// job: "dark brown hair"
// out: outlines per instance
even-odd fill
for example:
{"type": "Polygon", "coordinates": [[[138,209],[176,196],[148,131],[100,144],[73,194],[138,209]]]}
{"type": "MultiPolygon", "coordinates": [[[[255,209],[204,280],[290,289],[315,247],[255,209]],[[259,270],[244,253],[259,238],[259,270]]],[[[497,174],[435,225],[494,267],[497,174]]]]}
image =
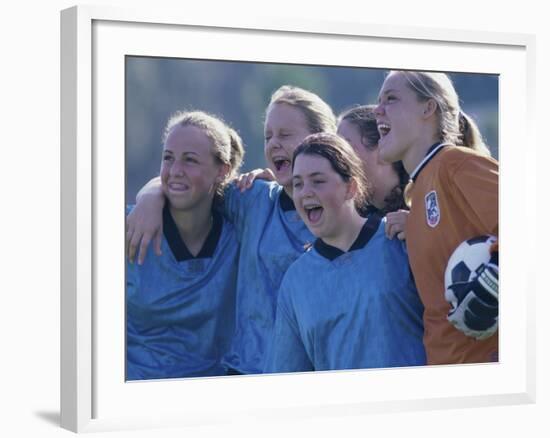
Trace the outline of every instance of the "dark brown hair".
{"type": "MultiPolygon", "coordinates": [[[[378,144],[380,137],[374,112],[375,105],[361,105],[349,109],[340,114],[338,118],[338,122],[346,121],[352,124],[358,128],[361,138],[361,142],[367,149],[372,150],[378,149],[378,144]]],[[[399,181],[398,185],[392,189],[390,193],[384,200],[383,214],[401,209],[408,209],[404,199],[404,194],[405,188],[409,181],[409,176],[404,167],[402,161],[392,163],[392,166],[398,177],[399,181]]]]}
{"type": "Polygon", "coordinates": [[[366,180],[361,161],[353,149],[347,142],[337,135],[332,133],[317,133],[307,136],[294,152],[292,162],[292,170],[294,170],[294,165],[297,157],[302,154],[320,156],[328,160],[333,170],[340,175],[344,182],[349,182],[354,179],[357,186],[357,190],[354,201],[357,210],[360,211],[368,197],[369,188],[367,178],[366,180]]]}

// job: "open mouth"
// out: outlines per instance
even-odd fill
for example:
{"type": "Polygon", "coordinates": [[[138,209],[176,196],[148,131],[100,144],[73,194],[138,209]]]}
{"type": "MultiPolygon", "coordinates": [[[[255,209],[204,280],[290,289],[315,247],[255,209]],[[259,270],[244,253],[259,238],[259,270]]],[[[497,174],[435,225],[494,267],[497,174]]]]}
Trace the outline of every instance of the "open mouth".
{"type": "Polygon", "coordinates": [[[376,126],[378,127],[378,131],[382,139],[384,137],[390,132],[391,128],[388,124],[380,123],[376,126]]]}
{"type": "Polygon", "coordinates": [[[311,205],[304,206],[304,209],[308,218],[309,222],[312,224],[314,224],[318,223],[322,215],[324,209],[318,204],[309,204],[311,205]]]}
{"type": "Polygon", "coordinates": [[[285,170],[289,168],[292,162],[288,159],[283,157],[274,157],[272,160],[277,171],[280,172],[281,170],[285,170]]]}
{"type": "Polygon", "coordinates": [[[170,183],[169,185],[168,183],[169,190],[173,192],[184,192],[188,190],[189,188],[189,186],[183,183],[170,183]]]}

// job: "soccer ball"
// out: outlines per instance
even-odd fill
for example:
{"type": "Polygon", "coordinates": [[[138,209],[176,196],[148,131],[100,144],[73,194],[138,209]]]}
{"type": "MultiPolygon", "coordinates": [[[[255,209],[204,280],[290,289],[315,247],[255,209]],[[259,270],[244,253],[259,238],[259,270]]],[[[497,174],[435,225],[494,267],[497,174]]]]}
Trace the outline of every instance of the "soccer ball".
{"type": "Polygon", "coordinates": [[[450,293],[448,292],[450,285],[460,282],[466,282],[471,281],[490,259],[490,248],[493,243],[497,241],[496,237],[489,235],[483,235],[468,239],[461,243],[455,250],[449,259],[445,273],[445,284],[446,296],[450,293]]]}

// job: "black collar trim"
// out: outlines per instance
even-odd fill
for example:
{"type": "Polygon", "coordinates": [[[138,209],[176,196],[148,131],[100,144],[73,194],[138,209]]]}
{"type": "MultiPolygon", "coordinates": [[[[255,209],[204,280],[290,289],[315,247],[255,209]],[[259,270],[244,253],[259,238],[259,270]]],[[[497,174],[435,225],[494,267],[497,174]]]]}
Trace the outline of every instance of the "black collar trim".
{"type": "Polygon", "coordinates": [[[292,199],[288,196],[286,192],[283,187],[279,197],[280,205],[283,211],[287,212],[288,211],[295,211],[296,209],[295,205],[292,199]]]}
{"type": "Polygon", "coordinates": [[[367,218],[373,215],[379,216],[380,218],[384,217],[384,215],[382,211],[373,205],[371,204],[365,203],[365,204],[361,206],[358,210],[358,212],[362,217],[367,218]]]}
{"type": "MultiPolygon", "coordinates": [[[[348,252],[363,248],[364,248],[378,229],[381,219],[380,215],[372,214],[367,219],[358,236],[350,248],[348,252]]],[[[327,244],[320,238],[313,243],[315,248],[320,255],[332,261],[346,253],[340,249],[327,244]]]]}
{"type": "Polygon", "coordinates": [[[429,149],[425,157],[416,168],[410,175],[410,178],[414,183],[418,177],[420,173],[429,162],[446,146],[451,145],[447,143],[439,143],[439,142],[432,145],[429,149]]]}
{"type": "Polygon", "coordinates": [[[171,250],[175,258],[178,262],[195,259],[212,257],[214,253],[221,235],[223,223],[221,214],[216,210],[212,209],[213,221],[213,225],[201,249],[196,257],[191,254],[180,235],[175,222],[170,212],[168,205],[165,205],[163,212],[163,223],[164,235],[171,250]]]}

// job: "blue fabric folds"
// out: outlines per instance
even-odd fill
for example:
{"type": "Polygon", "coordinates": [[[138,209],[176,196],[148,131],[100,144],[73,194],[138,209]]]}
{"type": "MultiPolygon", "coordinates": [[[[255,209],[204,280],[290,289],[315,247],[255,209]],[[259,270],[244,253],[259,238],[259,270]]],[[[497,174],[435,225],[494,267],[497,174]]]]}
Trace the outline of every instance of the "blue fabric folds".
{"type": "Polygon", "coordinates": [[[423,342],[422,305],[413,282],[404,245],[396,239],[388,240],[384,234],[384,222],[380,223],[378,230],[364,247],[345,253],[331,261],[313,248],[303,255],[289,268],[282,282],[274,332],[265,367],[265,372],[282,372],[390,367],[424,365],[426,360],[423,342]]]}
{"type": "Polygon", "coordinates": [[[288,268],[304,251],[304,245],[308,242],[312,242],[314,238],[295,210],[284,211],[279,200],[283,194],[283,188],[279,184],[257,180],[250,189],[241,193],[233,184],[225,191],[225,215],[235,226],[241,249],[238,274],[235,336],[230,351],[223,360],[226,366],[244,374],[259,373],[263,371],[267,344],[271,338],[275,317],[278,292],[282,278],[288,268]]]}
{"type": "Polygon", "coordinates": [[[126,379],[132,380],[225,375],[226,371],[221,362],[222,355],[227,352],[234,332],[235,310],[235,290],[239,249],[233,226],[224,220],[218,243],[211,257],[191,259],[177,262],[164,237],[162,243],[162,256],[158,257],[150,247],[142,266],[127,263],[126,294],[127,336],[126,379]]]}

